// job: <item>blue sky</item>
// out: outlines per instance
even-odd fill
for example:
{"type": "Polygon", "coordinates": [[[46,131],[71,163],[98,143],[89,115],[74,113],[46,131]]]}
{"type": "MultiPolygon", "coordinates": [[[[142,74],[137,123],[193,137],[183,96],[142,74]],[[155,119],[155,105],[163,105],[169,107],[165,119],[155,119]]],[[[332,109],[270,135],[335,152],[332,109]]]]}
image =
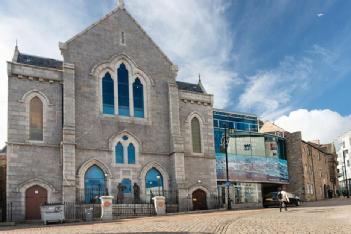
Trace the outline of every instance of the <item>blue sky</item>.
{"type": "MultiPolygon", "coordinates": [[[[215,96],[215,106],[233,111],[254,113],[266,120],[270,120],[290,131],[301,130],[305,140],[320,139],[324,142],[330,142],[343,132],[351,129],[350,89],[351,85],[351,21],[349,17],[351,9],[351,1],[304,1],[300,0],[290,1],[278,0],[274,1],[214,0],[125,0],[126,8],[137,20],[146,31],[179,68],[178,80],[197,82],[199,72],[206,89],[215,96]]],[[[21,52],[62,59],[58,47],[58,42],[67,40],[105,15],[116,6],[116,0],[68,0],[64,1],[44,0],[24,0],[18,1],[0,0],[0,118],[0,146],[6,141],[7,84],[6,61],[11,59],[16,38],[21,52]]]]}

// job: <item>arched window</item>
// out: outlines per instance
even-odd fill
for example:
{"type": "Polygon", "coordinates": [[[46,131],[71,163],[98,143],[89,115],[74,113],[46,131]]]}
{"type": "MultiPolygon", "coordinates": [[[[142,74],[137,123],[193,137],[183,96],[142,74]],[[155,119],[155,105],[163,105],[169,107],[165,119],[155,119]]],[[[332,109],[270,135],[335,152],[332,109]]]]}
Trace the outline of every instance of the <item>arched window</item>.
{"type": "Polygon", "coordinates": [[[122,184],[124,188],[123,193],[131,193],[132,191],[132,187],[131,180],[129,179],[123,179],[122,182],[122,184]]]}
{"type": "Polygon", "coordinates": [[[129,116],[130,115],[129,110],[129,87],[128,70],[127,70],[125,65],[122,63],[118,69],[118,101],[119,109],[118,107],[119,113],[119,115],[125,116],[129,116]]]}
{"type": "Polygon", "coordinates": [[[200,123],[198,119],[199,118],[194,117],[191,121],[191,125],[192,141],[193,152],[196,153],[201,153],[201,138],[200,123]]]}
{"type": "Polygon", "coordinates": [[[138,78],[137,78],[133,84],[133,91],[134,109],[134,115],[135,117],[144,118],[144,104],[143,89],[143,85],[138,78]]]}
{"type": "Polygon", "coordinates": [[[133,144],[131,142],[128,146],[128,164],[135,164],[135,148],[133,144]]]}
{"type": "Polygon", "coordinates": [[[124,162],[124,158],[123,145],[119,142],[115,147],[115,159],[116,163],[118,163],[123,164],[124,162]]]}
{"type": "Polygon", "coordinates": [[[30,124],[29,139],[31,140],[35,140],[42,141],[43,139],[43,104],[41,100],[36,96],[31,99],[30,104],[30,118],[30,124]]]}
{"type": "Polygon", "coordinates": [[[114,114],[114,83],[110,73],[107,72],[103,78],[102,81],[102,89],[103,107],[103,113],[106,114],[114,114]]]}
{"type": "Polygon", "coordinates": [[[94,165],[89,168],[85,174],[84,181],[84,189],[85,199],[84,199],[86,203],[95,203],[100,196],[105,195],[106,190],[105,183],[105,177],[104,173],[98,166],[94,165]]]}
{"type": "Polygon", "coordinates": [[[151,168],[146,174],[145,180],[146,190],[147,194],[159,195],[163,194],[163,187],[164,189],[163,182],[163,178],[160,172],[155,168],[151,168]]]}

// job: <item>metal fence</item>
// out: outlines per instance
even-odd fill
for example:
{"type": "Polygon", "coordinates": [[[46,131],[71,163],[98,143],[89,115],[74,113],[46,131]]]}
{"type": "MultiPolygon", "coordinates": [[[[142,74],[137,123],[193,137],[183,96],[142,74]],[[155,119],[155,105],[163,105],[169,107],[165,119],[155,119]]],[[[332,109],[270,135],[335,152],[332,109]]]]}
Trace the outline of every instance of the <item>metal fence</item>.
{"type": "Polygon", "coordinates": [[[99,204],[90,204],[71,202],[65,202],[64,204],[65,220],[75,221],[79,221],[83,220],[88,221],[99,219],[101,218],[101,205],[99,204]]]}
{"type": "Polygon", "coordinates": [[[113,218],[116,219],[129,217],[144,216],[152,216],[156,214],[155,209],[153,204],[113,204],[112,206],[112,210],[113,218]]]}

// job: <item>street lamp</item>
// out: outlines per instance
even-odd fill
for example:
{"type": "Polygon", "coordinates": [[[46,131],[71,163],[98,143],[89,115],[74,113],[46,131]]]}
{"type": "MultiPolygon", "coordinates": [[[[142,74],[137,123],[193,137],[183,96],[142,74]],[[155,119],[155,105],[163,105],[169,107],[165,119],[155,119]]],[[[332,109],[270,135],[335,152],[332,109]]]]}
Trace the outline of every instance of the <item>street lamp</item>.
{"type": "Polygon", "coordinates": [[[348,198],[350,197],[349,192],[349,188],[347,175],[347,171],[345,161],[345,156],[346,152],[344,149],[343,154],[343,161],[345,173],[345,178],[344,178],[346,181],[347,197],[348,198]]]}
{"type": "Polygon", "coordinates": [[[158,175],[156,176],[158,183],[158,194],[160,197],[160,181],[161,177],[158,175]]]}
{"type": "Polygon", "coordinates": [[[227,200],[228,205],[227,207],[229,211],[231,208],[230,194],[229,183],[230,185],[229,178],[228,160],[228,144],[229,140],[228,133],[227,125],[225,125],[224,128],[224,146],[225,150],[226,164],[226,178],[227,196],[227,200]]]}

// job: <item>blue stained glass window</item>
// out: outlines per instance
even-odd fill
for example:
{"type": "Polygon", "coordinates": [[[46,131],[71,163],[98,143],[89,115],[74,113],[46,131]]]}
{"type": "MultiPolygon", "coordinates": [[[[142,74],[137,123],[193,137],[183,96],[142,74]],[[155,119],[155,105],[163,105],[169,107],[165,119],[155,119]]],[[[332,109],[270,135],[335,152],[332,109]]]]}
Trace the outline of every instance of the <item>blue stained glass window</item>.
{"type": "Polygon", "coordinates": [[[125,116],[129,116],[130,115],[129,110],[129,85],[128,70],[127,70],[125,65],[122,63],[118,69],[118,95],[119,115],[125,116]]]}
{"type": "Polygon", "coordinates": [[[111,73],[106,73],[102,80],[102,85],[103,111],[104,114],[114,114],[114,85],[113,80],[110,74],[111,73]]]}
{"type": "Polygon", "coordinates": [[[128,164],[135,164],[135,148],[133,144],[131,142],[128,147],[128,164]]]}
{"type": "Polygon", "coordinates": [[[155,195],[161,193],[163,190],[163,178],[160,172],[155,168],[152,168],[147,172],[145,180],[147,193],[149,194],[151,193],[155,195]]]}
{"type": "Polygon", "coordinates": [[[124,158],[123,147],[121,143],[118,143],[115,147],[115,157],[116,163],[120,163],[123,164],[124,162],[124,158]]]}
{"type": "Polygon", "coordinates": [[[133,90],[134,108],[134,115],[135,117],[144,118],[144,106],[143,89],[143,85],[138,78],[137,78],[133,84],[133,90]]]}
{"type": "Polygon", "coordinates": [[[131,193],[132,191],[132,184],[130,179],[123,179],[122,182],[121,182],[124,187],[123,193],[131,193]]]}
{"type": "Polygon", "coordinates": [[[94,165],[93,166],[89,168],[85,174],[84,181],[85,202],[88,203],[92,203],[97,201],[100,196],[105,195],[105,177],[104,173],[98,166],[94,165]]]}
{"type": "Polygon", "coordinates": [[[128,141],[128,136],[125,135],[121,138],[126,141],[127,139],[128,141]]]}

